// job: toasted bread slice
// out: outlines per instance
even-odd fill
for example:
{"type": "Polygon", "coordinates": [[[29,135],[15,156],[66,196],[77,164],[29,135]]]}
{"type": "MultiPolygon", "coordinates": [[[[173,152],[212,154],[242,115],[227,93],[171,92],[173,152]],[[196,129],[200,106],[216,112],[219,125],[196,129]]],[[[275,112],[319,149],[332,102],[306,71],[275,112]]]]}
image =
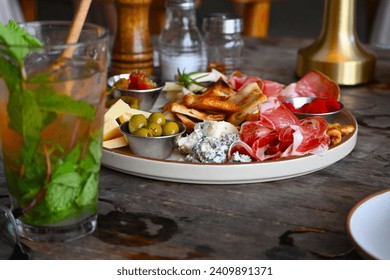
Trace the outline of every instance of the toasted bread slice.
{"type": "Polygon", "coordinates": [[[228,98],[228,100],[235,103],[235,104],[239,104],[242,105],[242,102],[243,104],[245,98],[251,94],[255,93],[260,94],[262,94],[262,92],[260,88],[256,82],[254,82],[248,84],[238,92],[239,93],[228,98]]]}
{"type": "Polygon", "coordinates": [[[255,93],[253,93],[249,95],[242,101],[241,110],[235,112],[228,117],[227,121],[237,126],[241,124],[241,123],[245,121],[248,114],[253,114],[258,111],[258,106],[268,98],[263,94],[255,93]]]}
{"type": "Polygon", "coordinates": [[[215,96],[193,95],[185,95],[182,99],[183,104],[190,108],[199,109],[197,110],[205,111],[209,110],[214,111],[218,111],[235,112],[241,109],[239,105],[227,100],[226,96],[215,96]]]}
{"type": "Polygon", "coordinates": [[[183,96],[182,101],[183,104],[190,108],[194,108],[203,111],[211,110],[212,111],[219,111],[234,112],[239,110],[240,108],[239,104],[231,101],[226,101],[231,97],[238,94],[231,88],[223,79],[219,79],[218,81],[212,84],[201,94],[191,95],[187,95],[183,96]]]}
{"type": "Polygon", "coordinates": [[[186,107],[185,105],[174,102],[173,102],[171,103],[170,103],[167,109],[172,112],[177,114],[177,113],[181,114],[200,120],[213,120],[218,121],[223,120],[226,116],[225,114],[221,113],[214,114],[210,113],[202,112],[195,109],[186,107]]]}
{"type": "Polygon", "coordinates": [[[164,111],[163,109],[163,114],[166,120],[175,120],[175,116],[171,111],[167,110],[164,111]]]}
{"type": "Polygon", "coordinates": [[[201,95],[208,96],[220,96],[229,97],[238,93],[227,83],[222,79],[219,79],[219,80],[209,85],[207,88],[201,95]]]}
{"type": "Polygon", "coordinates": [[[195,126],[196,122],[195,122],[188,117],[182,114],[178,113],[175,113],[176,117],[186,126],[186,131],[189,133],[193,131],[195,126]]]}

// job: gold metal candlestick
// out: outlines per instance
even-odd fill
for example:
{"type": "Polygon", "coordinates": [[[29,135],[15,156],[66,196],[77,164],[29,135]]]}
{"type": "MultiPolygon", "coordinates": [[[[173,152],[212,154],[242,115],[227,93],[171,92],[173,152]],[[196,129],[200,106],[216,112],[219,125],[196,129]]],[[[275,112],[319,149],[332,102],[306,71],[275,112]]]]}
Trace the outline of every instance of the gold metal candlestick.
{"type": "Polygon", "coordinates": [[[309,46],[298,51],[298,56],[296,72],[298,76],[302,76],[310,70],[316,70],[320,71],[336,82],[341,85],[355,85],[368,82],[374,78],[375,66],[375,56],[364,49],[360,42],[356,33],[355,22],[355,14],[356,0],[325,0],[325,9],[322,29],[319,37],[309,46]]]}

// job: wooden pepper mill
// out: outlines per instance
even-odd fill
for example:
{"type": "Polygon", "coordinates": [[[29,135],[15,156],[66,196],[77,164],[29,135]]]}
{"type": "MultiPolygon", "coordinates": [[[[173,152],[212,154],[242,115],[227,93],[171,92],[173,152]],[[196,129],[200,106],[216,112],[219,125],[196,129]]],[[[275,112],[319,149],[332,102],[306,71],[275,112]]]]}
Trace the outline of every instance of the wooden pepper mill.
{"type": "Polygon", "coordinates": [[[149,9],[152,0],[115,0],[117,8],[117,31],[113,49],[112,62],[112,75],[127,73],[136,70],[141,70],[148,74],[152,74],[153,70],[153,51],[149,29],[149,9]]]}

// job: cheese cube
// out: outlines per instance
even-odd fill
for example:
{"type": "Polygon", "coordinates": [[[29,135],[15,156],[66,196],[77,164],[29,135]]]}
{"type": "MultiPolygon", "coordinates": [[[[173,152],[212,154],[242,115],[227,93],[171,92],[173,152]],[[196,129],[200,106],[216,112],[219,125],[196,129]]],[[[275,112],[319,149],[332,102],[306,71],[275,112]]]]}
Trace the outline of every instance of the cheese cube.
{"type": "Polygon", "coordinates": [[[121,99],[117,99],[119,100],[111,106],[107,111],[104,116],[104,122],[106,122],[110,120],[115,120],[121,115],[125,112],[131,109],[129,105],[122,100],[121,99]]]}
{"type": "Polygon", "coordinates": [[[132,115],[133,114],[128,113],[130,112],[126,112],[124,113],[120,116],[119,117],[118,119],[121,124],[126,121],[130,120],[130,119],[132,115]]]}
{"type": "Polygon", "coordinates": [[[131,116],[138,114],[142,114],[143,115],[147,118],[149,117],[151,113],[149,112],[144,111],[136,109],[130,108],[131,109],[125,112],[118,118],[120,123],[122,123],[126,121],[130,120],[131,116]]]}
{"type": "Polygon", "coordinates": [[[113,149],[122,147],[127,146],[127,142],[125,137],[123,136],[104,141],[103,142],[103,146],[104,148],[113,149]]]}
{"type": "Polygon", "coordinates": [[[103,141],[115,138],[122,136],[122,133],[120,132],[119,125],[115,119],[110,119],[104,123],[103,132],[103,141]]]}

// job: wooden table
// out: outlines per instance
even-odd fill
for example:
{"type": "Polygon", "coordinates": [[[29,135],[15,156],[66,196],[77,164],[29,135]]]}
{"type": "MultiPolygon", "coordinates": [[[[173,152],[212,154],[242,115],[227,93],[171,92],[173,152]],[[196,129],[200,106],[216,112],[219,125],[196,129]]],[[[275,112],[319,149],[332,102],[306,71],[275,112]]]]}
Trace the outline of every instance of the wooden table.
{"type": "MultiPolygon", "coordinates": [[[[389,187],[390,167],[390,153],[388,149],[390,142],[390,74],[390,60],[378,59],[376,81],[368,85],[343,88],[341,100],[358,121],[359,127],[358,142],[354,150],[346,157],[333,165],[312,174],[276,182],[235,185],[200,185],[159,181],[133,176],[102,167],[99,203],[99,217],[98,228],[92,235],[70,243],[37,243],[24,241],[32,250],[34,259],[360,259],[346,234],[346,218],[349,211],[357,202],[366,196],[389,187]]],[[[246,39],[246,62],[244,72],[288,84],[296,80],[294,72],[297,49],[310,43],[310,40],[285,39],[246,39]]],[[[8,205],[8,198],[6,194],[4,174],[1,170],[0,202],[8,205]]]]}

